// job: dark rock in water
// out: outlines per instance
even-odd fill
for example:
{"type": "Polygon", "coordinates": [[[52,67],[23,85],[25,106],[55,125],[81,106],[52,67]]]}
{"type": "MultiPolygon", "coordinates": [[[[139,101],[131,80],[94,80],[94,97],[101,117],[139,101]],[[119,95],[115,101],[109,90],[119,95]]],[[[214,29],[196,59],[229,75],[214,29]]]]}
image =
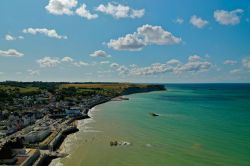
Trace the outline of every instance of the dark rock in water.
{"type": "Polygon", "coordinates": [[[115,141],[110,141],[110,146],[128,146],[132,144],[130,142],[122,141],[121,142],[115,141]]]}
{"type": "Polygon", "coordinates": [[[117,146],[118,144],[118,142],[116,141],[110,141],[110,146],[117,146]]]}
{"type": "Polygon", "coordinates": [[[150,113],[151,116],[160,116],[158,114],[154,113],[150,113]]]}

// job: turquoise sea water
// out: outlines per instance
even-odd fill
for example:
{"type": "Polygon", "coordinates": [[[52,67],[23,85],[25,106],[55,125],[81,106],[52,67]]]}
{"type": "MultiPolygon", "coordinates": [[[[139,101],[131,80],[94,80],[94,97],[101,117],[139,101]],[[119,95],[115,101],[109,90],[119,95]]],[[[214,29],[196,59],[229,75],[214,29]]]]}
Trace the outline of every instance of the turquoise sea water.
{"type": "Polygon", "coordinates": [[[80,132],[74,134],[68,137],[62,147],[71,156],[51,164],[98,166],[104,165],[111,166],[178,166],[250,166],[250,84],[167,84],[168,91],[137,94],[129,95],[130,101],[114,101],[98,106],[90,113],[93,119],[81,121],[79,123],[80,132]],[[132,143],[128,146],[111,147],[109,141],[126,141],[132,143]],[[149,112],[159,113],[160,117],[154,117],[150,116],[149,112]]]}

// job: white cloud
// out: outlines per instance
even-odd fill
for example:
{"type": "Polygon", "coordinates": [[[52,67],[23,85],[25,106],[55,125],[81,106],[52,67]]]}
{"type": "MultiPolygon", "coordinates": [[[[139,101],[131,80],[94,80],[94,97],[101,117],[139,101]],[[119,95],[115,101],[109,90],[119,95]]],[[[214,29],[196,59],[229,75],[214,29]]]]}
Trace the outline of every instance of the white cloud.
{"type": "Polygon", "coordinates": [[[76,11],[76,15],[77,14],[81,17],[85,18],[89,20],[95,19],[99,16],[96,14],[91,14],[89,10],[86,9],[87,5],[86,7],[86,4],[83,4],[83,5],[79,7],[76,11]]]}
{"type": "Polygon", "coordinates": [[[23,33],[28,33],[34,35],[39,34],[37,33],[44,34],[44,35],[52,38],[61,39],[67,39],[67,36],[62,36],[57,33],[56,30],[52,29],[42,28],[26,28],[28,29],[23,29],[23,33]]]}
{"type": "Polygon", "coordinates": [[[220,10],[216,10],[214,13],[214,17],[216,21],[223,25],[235,25],[239,23],[240,23],[240,16],[244,11],[241,9],[238,9],[230,11],[220,10]]]}
{"type": "Polygon", "coordinates": [[[178,60],[176,59],[172,59],[166,62],[168,63],[166,64],[171,65],[178,65],[182,63],[178,60]]]}
{"type": "Polygon", "coordinates": [[[129,67],[134,68],[138,67],[137,66],[136,64],[132,64],[130,65],[129,66],[129,67]]]}
{"type": "Polygon", "coordinates": [[[173,21],[177,24],[183,24],[184,23],[184,19],[182,18],[177,18],[177,19],[173,21]]]}
{"type": "Polygon", "coordinates": [[[123,74],[129,74],[130,71],[126,66],[122,65],[123,66],[120,66],[116,69],[118,73],[122,75],[123,74]]]}
{"type": "Polygon", "coordinates": [[[4,72],[0,72],[0,75],[4,75],[4,72]]]}
{"type": "Polygon", "coordinates": [[[161,26],[154,26],[147,24],[140,27],[137,29],[137,33],[143,37],[146,44],[151,44],[164,45],[173,44],[177,44],[181,42],[181,39],[177,37],[176,37],[169,32],[164,30],[161,26]]]}
{"type": "Polygon", "coordinates": [[[100,64],[109,64],[111,62],[109,61],[101,61],[100,64]]]}
{"type": "Polygon", "coordinates": [[[39,70],[35,70],[29,69],[27,71],[30,76],[36,76],[40,75],[40,71],[39,70]]]}
{"type": "Polygon", "coordinates": [[[182,64],[179,60],[173,59],[170,60],[165,63],[155,63],[145,67],[139,67],[136,65],[130,65],[129,67],[123,66],[125,65],[120,65],[116,63],[111,64],[110,67],[112,68],[120,74],[137,75],[153,75],[165,73],[170,72],[168,73],[180,74],[188,72],[194,73],[207,71],[212,67],[212,63],[209,62],[196,55],[189,57],[187,62],[182,64]]]}
{"type": "Polygon", "coordinates": [[[167,65],[167,64],[156,63],[154,64],[153,64],[147,67],[139,67],[133,68],[130,70],[130,74],[133,75],[151,75],[163,73],[170,72],[174,71],[172,67],[167,65]]]}
{"type": "Polygon", "coordinates": [[[109,3],[105,5],[104,4],[100,4],[96,9],[96,11],[98,11],[112,16],[117,19],[122,18],[138,18],[142,17],[145,13],[145,10],[143,9],[135,10],[137,9],[132,9],[132,8],[128,6],[115,3],[109,3]]]}
{"type": "Polygon", "coordinates": [[[0,50],[0,56],[9,57],[22,57],[24,54],[20,52],[16,51],[18,50],[13,49],[9,49],[5,51],[4,50],[0,50]]]}
{"type": "Polygon", "coordinates": [[[146,45],[143,40],[137,37],[137,34],[128,34],[124,37],[121,37],[115,40],[113,39],[110,40],[107,45],[108,47],[113,49],[116,50],[121,50],[138,51],[142,49],[142,48],[146,46],[146,45]]]}
{"type": "Polygon", "coordinates": [[[41,59],[37,60],[37,62],[40,66],[41,67],[55,67],[59,65],[59,64],[64,65],[68,64],[69,65],[79,67],[86,66],[90,65],[86,62],[82,61],[76,61],[72,58],[67,56],[62,58],[61,59],[57,57],[45,57],[41,59]]]}
{"type": "Polygon", "coordinates": [[[210,62],[206,61],[188,61],[188,62],[174,69],[174,72],[178,74],[185,72],[202,72],[206,71],[212,67],[212,64],[210,62]]]}
{"type": "Polygon", "coordinates": [[[191,55],[193,56],[189,56],[188,59],[190,62],[200,61],[201,59],[201,57],[197,55],[191,55]]]}
{"type": "Polygon", "coordinates": [[[73,62],[75,60],[73,58],[69,57],[64,57],[60,60],[63,62],[73,62]]]}
{"type": "Polygon", "coordinates": [[[132,18],[139,18],[143,17],[145,13],[145,9],[142,9],[138,10],[132,9],[132,12],[130,16],[132,18]]]}
{"type": "Polygon", "coordinates": [[[132,34],[128,34],[124,37],[121,37],[117,39],[116,40],[112,39],[107,44],[109,48],[112,48],[116,50],[124,50],[135,51],[139,51],[145,47],[145,46],[153,44],[160,45],[178,44],[181,42],[181,38],[176,37],[169,32],[165,30],[160,26],[154,26],[146,24],[138,28],[136,32],[132,34]]]}
{"type": "Polygon", "coordinates": [[[79,67],[84,66],[88,66],[89,64],[83,61],[76,61],[72,58],[67,56],[68,57],[64,57],[59,61],[66,63],[67,63],[74,66],[79,67]]]}
{"type": "Polygon", "coordinates": [[[98,50],[93,53],[89,55],[91,56],[94,57],[110,57],[112,56],[108,54],[104,51],[102,50],[98,50]]]}
{"type": "Polygon", "coordinates": [[[16,40],[16,38],[15,37],[8,34],[5,35],[5,40],[10,41],[16,40]]]}
{"type": "Polygon", "coordinates": [[[87,62],[79,61],[79,64],[82,66],[88,66],[89,64],[87,62]]]}
{"type": "Polygon", "coordinates": [[[80,62],[75,62],[72,64],[78,67],[84,66],[88,66],[89,64],[88,63],[83,61],[78,61],[80,62]]]}
{"type": "Polygon", "coordinates": [[[202,18],[195,15],[193,15],[190,19],[190,23],[194,26],[198,28],[202,28],[208,24],[208,21],[203,19],[202,18]]]}
{"type": "Polygon", "coordinates": [[[11,41],[19,39],[23,39],[23,36],[20,36],[16,37],[9,34],[6,34],[5,37],[6,42],[7,41],[11,41]]]}
{"type": "Polygon", "coordinates": [[[44,57],[44,58],[37,60],[37,62],[40,66],[41,67],[55,67],[59,64],[61,63],[59,59],[57,58],[48,57],[44,57]]]}
{"type": "Polygon", "coordinates": [[[243,67],[250,69],[250,57],[245,57],[247,58],[242,59],[242,63],[243,67]]]}
{"type": "Polygon", "coordinates": [[[50,13],[56,15],[62,15],[64,14],[69,15],[73,15],[74,11],[73,13],[72,8],[76,7],[78,2],[76,1],[78,0],[49,0],[49,1],[48,5],[44,8],[50,13]]]}
{"type": "Polygon", "coordinates": [[[112,68],[118,68],[120,65],[116,63],[113,63],[109,66],[112,68]]]}
{"type": "Polygon", "coordinates": [[[239,74],[243,71],[240,69],[234,69],[230,71],[230,74],[239,74]]]}
{"type": "Polygon", "coordinates": [[[229,65],[233,65],[237,63],[237,61],[233,60],[226,60],[225,59],[224,64],[229,65]]]}

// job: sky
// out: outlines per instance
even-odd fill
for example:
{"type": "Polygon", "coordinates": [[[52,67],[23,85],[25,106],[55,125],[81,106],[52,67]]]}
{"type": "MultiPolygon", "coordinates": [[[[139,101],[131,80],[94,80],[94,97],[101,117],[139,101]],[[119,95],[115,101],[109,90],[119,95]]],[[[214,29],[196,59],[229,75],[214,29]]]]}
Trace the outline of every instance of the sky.
{"type": "Polygon", "coordinates": [[[77,81],[86,82],[90,81],[107,82],[181,83],[206,83],[229,82],[250,83],[250,0],[212,0],[208,1],[194,0],[185,1],[181,0],[119,0],[115,1],[105,0],[43,0],[39,1],[29,0],[0,0],[0,81],[10,80],[23,81],[77,81]]]}

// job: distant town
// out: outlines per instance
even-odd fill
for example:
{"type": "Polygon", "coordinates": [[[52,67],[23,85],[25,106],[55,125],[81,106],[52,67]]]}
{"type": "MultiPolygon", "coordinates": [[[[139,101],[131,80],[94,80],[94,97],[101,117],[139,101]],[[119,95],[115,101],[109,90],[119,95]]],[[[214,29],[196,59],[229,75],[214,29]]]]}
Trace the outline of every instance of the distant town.
{"type": "Polygon", "coordinates": [[[93,83],[41,82],[25,82],[7,81],[0,83],[0,164],[13,165],[47,165],[51,159],[58,157],[64,157],[68,154],[59,153],[57,150],[67,135],[78,131],[77,124],[77,120],[88,118],[88,110],[97,105],[112,100],[120,100],[127,99],[118,96],[136,93],[160,90],[165,90],[164,86],[160,85],[120,83],[93,83]]]}

